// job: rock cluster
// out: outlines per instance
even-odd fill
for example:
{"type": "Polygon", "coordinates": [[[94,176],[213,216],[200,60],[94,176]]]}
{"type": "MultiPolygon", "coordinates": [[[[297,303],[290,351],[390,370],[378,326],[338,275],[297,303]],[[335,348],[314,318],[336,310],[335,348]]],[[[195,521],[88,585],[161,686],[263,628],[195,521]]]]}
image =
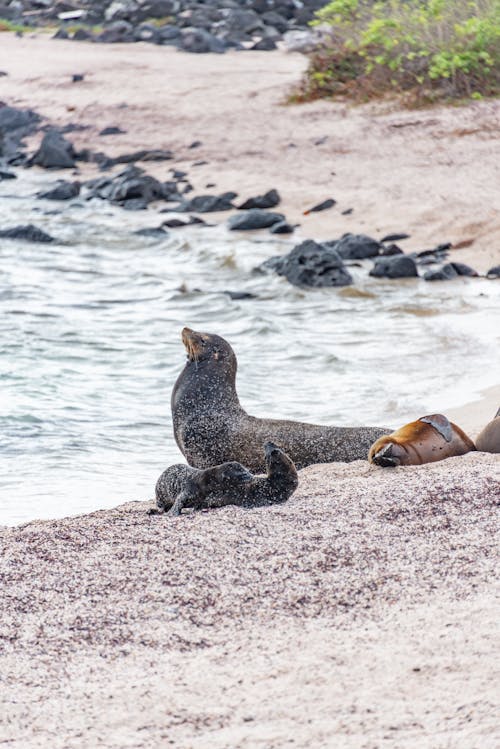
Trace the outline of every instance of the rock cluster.
{"type": "MultiPolygon", "coordinates": [[[[344,286],[354,283],[345,261],[372,259],[374,263],[368,274],[373,277],[386,279],[415,278],[419,277],[419,266],[437,265],[445,259],[451,244],[442,244],[433,249],[414,253],[405,254],[397,245],[391,244],[387,245],[365,235],[357,235],[348,233],[339,239],[320,243],[312,240],[307,240],[296,246],[286,255],[273,257],[264,262],[259,269],[266,271],[273,271],[287,278],[290,283],[299,287],[325,287],[344,286]]],[[[450,262],[424,272],[422,278],[427,281],[456,279],[460,276],[477,277],[479,274],[469,266],[459,262],[450,262]]],[[[498,277],[497,269],[493,268],[486,275],[490,278],[498,277]]],[[[383,239],[388,240],[395,238],[390,236],[383,239]]],[[[399,235],[403,239],[409,235],[399,235]]]]}
{"type": "Polygon", "coordinates": [[[108,43],[145,42],[173,46],[192,53],[223,52],[230,48],[241,49],[268,50],[276,48],[276,42],[290,34],[292,44],[296,42],[296,34],[308,35],[299,43],[308,45],[316,34],[307,29],[315,11],[324,5],[323,0],[207,0],[108,0],[83,0],[77,3],[67,0],[0,0],[0,17],[28,25],[58,25],[57,37],[108,43]]]}

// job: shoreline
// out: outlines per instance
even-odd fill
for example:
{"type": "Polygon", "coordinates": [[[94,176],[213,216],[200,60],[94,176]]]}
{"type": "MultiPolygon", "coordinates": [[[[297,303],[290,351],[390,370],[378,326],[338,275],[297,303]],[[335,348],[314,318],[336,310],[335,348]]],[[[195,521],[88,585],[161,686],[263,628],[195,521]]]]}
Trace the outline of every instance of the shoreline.
{"type": "MultiPolygon", "coordinates": [[[[20,39],[7,32],[1,36],[8,62],[2,82],[2,96],[9,105],[33,108],[56,125],[86,125],[90,128],[69,135],[76,148],[92,147],[113,156],[140,148],[173,150],[174,160],[165,164],[145,163],[146,172],[163,179],[171,166],[187,171],[196,193],[236,191],[241,199],[276,188],[283,198],[279,208],[292,224],[301,223],[296,238],[333,239],[348,231],[378,236],[405,231],[411,236],[401,244],[404,251],[420,251],[447,241],[464,246],[450,250],[450,260],[467,263],[482,273],[499,263],[500,221],[495,210],[497,173],[495,156],[498,143],[496,124],[500,111],[500,100],[474,102],[462,107],[440,107],[415,111],[400,111],[385,102],[354,107],[341,102],[317,101],[300,105],[286,105],[286,97],[307,66],[305,55],[280,51],[210,55],[197,56],[145,43],[102,45],[34,37],[20,39]],[[304,215],[305,210],[330,197],[338,201],[331,210],[304,215]],[[127,132],[110,137],[98,137],[99,129],[116,124],[127,132]],[[84,74],[84,81],[72,83],[74,73],[84,74]]],[[[40,139],[40,134],[29,142],[34,148],[40,139]]],[[[80,174],[92,176],[87,166],[80,174]]],[[[211,214],[217,221],[227,215],[211,214]]]]}
{"type": "MultiPolygon", "coordinates": [[[[494,691],[498,611],[495,593],[500,456],[473,452],[422,466],[381,469],[365,461],[312,465],[300,472],[298,489],[284,505],[245,510],[233,506],[171,518],[147,515],[148,502],[127,502],[112,509],[0,528],[3,553],[0,557],[0,671],[2,679],[0,743],[15,749],[114,749],[177,746],[183,749],[285,749],[332,749],[356,749],[382,745],[388,749],[494,749],[498,698],[494,691]]],[[[70,133],[74,145],[117,155],[143,147],[172,149],[175,159],[164,164],[144,163],[147,173],[166,179],[169,168],[186,169],[197,192],[237,190],[241,199],[275,188],[283,195],[280,209],[292,223],[302,223],[296,238],[332,239],[348,231],[378,235],[407,230],[404,250],[419,250],[448,240],[468,245],[449,254],[483,272],[499,262],[500,220],[493,210],[497,185],[495,119],[500,112],[500,101],[473,103],[463,108],[397,112],[381,105],[358,107],[322,102],[290,107],[283,105],[286,92],[305,67],[306,57],[282,52],[196,56],[144,44],[107,46],[1,35],[8,75],[2,78],[2,98],[13,106],[34,108],[57,125],[90,125],[89,129],[70,133]],[[304,217],[303,210],[330,197],[339,201],[333,209],[304,217]],[[128,132],[109,138],[97,136],[100,128],[116,125],[128,132]],[[84,74],[84,81],[71,83],[72,74],[84,74]]],[[[473,436],[495,415],[500,399],[500,384],[445,414],[473,436]]],[[[75,174],[90,177],[98,170],[86,165],[75,174]]],[[[74,172],[44,172],[56,180],[74,172]]],[[[159,218],[154,208],[144,215],[159,218]]]]}

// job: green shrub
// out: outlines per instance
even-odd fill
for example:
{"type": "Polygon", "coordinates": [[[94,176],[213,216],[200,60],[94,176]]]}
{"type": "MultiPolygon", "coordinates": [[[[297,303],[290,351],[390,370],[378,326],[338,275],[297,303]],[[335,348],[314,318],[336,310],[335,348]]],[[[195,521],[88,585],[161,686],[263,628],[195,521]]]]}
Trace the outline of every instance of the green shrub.
{"type": "Polygon", "coordinates": [[[430,0],[426,3],[415,0],[389,0],[374,3],[367,0],[335,0],[316,13],[314,24],[328,27],[328,33],[319,48],[312,54],[306,76],[294,98],[300,100],[329,96],[347,95],[365,99],[391,92],[405,92],[410,100],[417,103],[442,98],[477,97],[500,94],[500,0],[430,0]]]}

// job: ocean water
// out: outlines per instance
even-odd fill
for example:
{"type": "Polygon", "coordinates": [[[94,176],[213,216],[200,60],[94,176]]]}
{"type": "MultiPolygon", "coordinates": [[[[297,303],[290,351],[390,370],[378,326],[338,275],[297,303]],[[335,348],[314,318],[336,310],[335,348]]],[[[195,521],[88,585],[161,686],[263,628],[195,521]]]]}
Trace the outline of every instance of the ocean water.
{"type": "Polygon", "coordinates": [[[342,425],[371,424],[396,427],[419,416],[461,405],[498,380],[500,361],[500,327],[495,325],[500,305],[500,283],[493,281],[462,278],[447,283],[427,283],[421,280],[384,281],[368,278],[369,263],[352,270],[356,286],[341,289],[299,290],[277,276],[255,272],[255,267],[270,256],[288,251],[301,237],[280,241],[264,232],[249,237],[229,232],[223,226],[179,228],[160,240],[134,235],[134,230],[158,225],[164,216],[154,210],[129,212],[100,201],[75,200],[64,204],[33,199],[34,192],[52,184],[55,177],[28,172],[15,181],[0,182],[0,228],[32,222],[58,239],[54,244],[33,244],[14,240],[0,239],[0,525],[77,514],[153,496],[156,478],[169,464],[183,460],[173,438],[169,395],[186,358],[179,334],[184,325],[225,336],[234,347],[239,360],[238,387],[241,402],[251,414],[342,425]],[[225,290],[252,292],[254,299],[232,300],[225,290]]]}

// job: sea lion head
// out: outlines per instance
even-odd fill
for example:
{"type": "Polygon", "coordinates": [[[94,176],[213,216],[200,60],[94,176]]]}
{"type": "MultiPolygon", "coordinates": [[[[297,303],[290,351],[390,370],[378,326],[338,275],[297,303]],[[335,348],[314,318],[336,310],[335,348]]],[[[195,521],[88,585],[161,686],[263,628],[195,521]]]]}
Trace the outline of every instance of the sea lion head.
{"type": "Polygon", "coordinates": [[[396,442],[391,440],[391,435],[386,435],[378,439],[371,448],[369,454],[369,461],[382,467],[395,467],[406,463],[408,459],[408,454],[405,448],[396,442]]]}
{"type": "Polygon", "coordinates": [[[181,334],[182,340],[187,352],[187,357],[190,362],[213,362],[214,364],[229,365],[236,370],[237,362],[233,349],[227,341],[218,335],[199,332],[193,330],[187,327],[184,327],[181,334]]]}
{"type": "Polygon", "coordinates": [[[203,490],[207,493],[223,493],[247,483],[251,482],[254,478],[251,472],[246,469],[243,465],[235,461],[230,461],[206,470],[203,479],[203,490]]]}
{"type": "Polygon", "coordinates": [[[298,477],[296,468],[293,462],[289,456],[275,444],[270,441],[264,444],[265,459],[269,481],[279,483],[281,487],[285,485],[294,490],[298,485],[298,477]]]}

